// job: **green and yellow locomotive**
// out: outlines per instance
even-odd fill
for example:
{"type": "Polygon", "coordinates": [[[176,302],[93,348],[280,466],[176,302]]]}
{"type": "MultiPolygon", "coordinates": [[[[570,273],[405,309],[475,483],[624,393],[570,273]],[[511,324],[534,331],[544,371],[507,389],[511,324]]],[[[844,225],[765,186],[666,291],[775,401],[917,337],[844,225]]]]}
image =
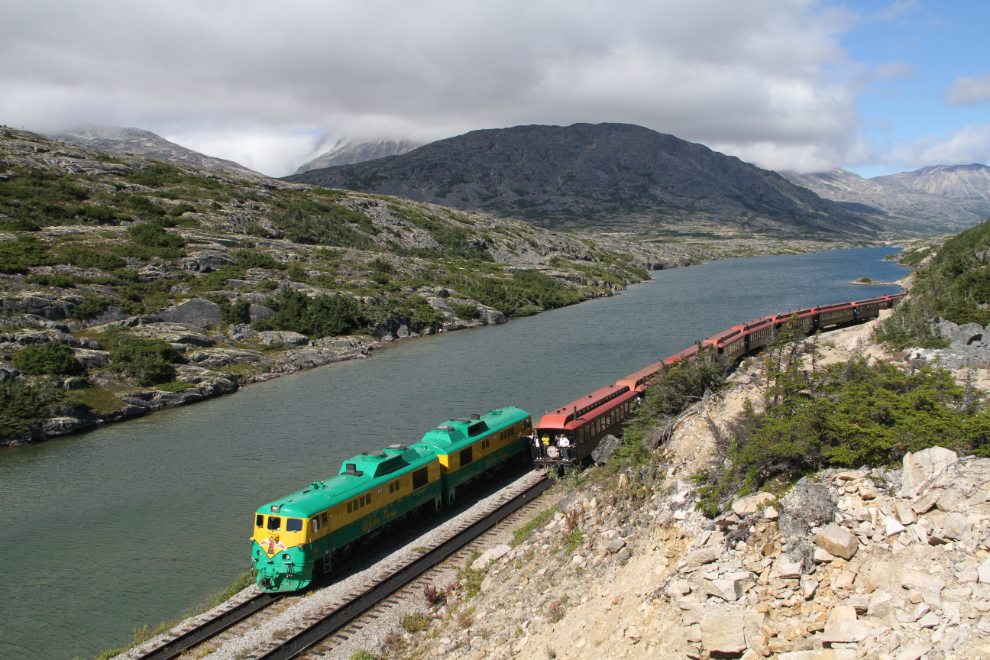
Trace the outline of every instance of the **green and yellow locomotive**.
{"type": "Polygon", "coordinates": [[[420,442],[410,446],[396,444],[346,460],[337,475],[265,505],[256,511],[252,541],[252,565],[258,570],[257,581],[259,587],[268,592],[295,591],[306,587],[317,577],[330,571],[333,558],[402,517],[428,507],[435,510],[454,501],[457,489],[515,458],[527,457],[525,435],[532,426],[530,415],[519,408],[510,407],[465,419],[450,420],[427,433],[420,442]]]}

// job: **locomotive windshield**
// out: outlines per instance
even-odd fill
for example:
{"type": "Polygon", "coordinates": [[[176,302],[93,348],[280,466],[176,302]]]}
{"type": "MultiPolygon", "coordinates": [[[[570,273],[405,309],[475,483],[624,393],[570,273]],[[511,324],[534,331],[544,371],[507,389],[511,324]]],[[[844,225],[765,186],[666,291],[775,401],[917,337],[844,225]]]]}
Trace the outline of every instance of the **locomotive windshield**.
{"type": "Polygon", "coordinates": [[[280,530],[281,521],[280,517],[274,516],[268,516],[268,530],[275,531],[280,530]]]}
{"type": "Polygon", "coordinates": [[[303,523],[301,519],[291,518],[287,518],[286,523],[286,532],[301,531],[303,526],[303,523]]]}

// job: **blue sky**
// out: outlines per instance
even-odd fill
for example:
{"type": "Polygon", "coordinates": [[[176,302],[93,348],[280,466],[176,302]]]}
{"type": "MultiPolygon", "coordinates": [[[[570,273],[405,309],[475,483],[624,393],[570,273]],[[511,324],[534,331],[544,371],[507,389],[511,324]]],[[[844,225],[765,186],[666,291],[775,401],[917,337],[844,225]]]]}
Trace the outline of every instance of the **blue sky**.
{"type": "MultiPolygon", "coordinates": [[[[990,46],[987,41],[990,24],[990,2],[951,1],[947,2],[858,2],[846,6],[860,15],[859,22],[840,40],[852,60],[875,67],[889,65],[892,76],[887,79],[874,76],[856,100],[856,108],[861,117],[862,136],[875,142],[880,151],[888,152],[898,144],[915,143],[929,138],[935,143],[949,140],[968,126],[990,124],[990,103],[952,104],[947,97],[956,80],[963,77],[978,78],[990,74],[990,46]]],[[[889,163],[867,164],[846,163],[847,168],[864,176],[892,173],[899,165],[908,167],[917,163],[899,163],[895,160],[889,163]]]]}
{"type": "Polygon", "coordinates": [[[103,0],[6,0],[0,28],[0,123],[48,133],[84,126],[130,126],[149,130],[185,146],[276,176],[288,174],[344,136],[354,139],[387,137],[431,141],[474,130],[527,124],[632,123],[693,141],[770,169],[807,172],[842,167],[870,177],[932,165],[986,162],[990,156],[990,57],[986,56],[990,2],[779,0],[367,0],[282,0],[274,11],[270,0],[176,0],[162,3],[103,0]]]}

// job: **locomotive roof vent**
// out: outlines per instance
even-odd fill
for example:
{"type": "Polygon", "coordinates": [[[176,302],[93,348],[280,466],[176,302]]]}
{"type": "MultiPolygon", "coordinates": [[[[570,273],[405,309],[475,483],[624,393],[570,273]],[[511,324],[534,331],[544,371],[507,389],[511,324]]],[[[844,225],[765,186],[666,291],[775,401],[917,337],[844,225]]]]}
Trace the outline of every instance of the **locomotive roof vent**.
{"type": "Polygon", "coordinates": [[[408,446],[404,444],[393,444],[386,446],[385,449],[400,450],[404,450],[408,449],[408,446]]]}
{"type": "Polygon", "coordinates": [[[480,415],[478,414],[471,414],[470,420],[478,420],[480,419],[480,415]]]}
{"type": "Polygon", "coordinates": [[[356,470],[356,464],[352,463],[345,463],[345,470],[342,474],[346,475],[355,476],[363,476],[364,472],[356,470]]]}
{"type": "Polygon", "coordinates": [[[385,452],[380,450],[369,450],[371,451],[362,452],[362,455],[365,456],[375,458],[382,458],[386,457],[385,452]]]}
{"type": "MultiPolygon", "coordinates": [[[[453,431],[454,429],[455,428],[449,425],[442,425],[434,428],[436,429],[434,430],[445,431],[453,431]]],[[[468,421],[466,420],[453,420],[456,421],[468,421]]]]}

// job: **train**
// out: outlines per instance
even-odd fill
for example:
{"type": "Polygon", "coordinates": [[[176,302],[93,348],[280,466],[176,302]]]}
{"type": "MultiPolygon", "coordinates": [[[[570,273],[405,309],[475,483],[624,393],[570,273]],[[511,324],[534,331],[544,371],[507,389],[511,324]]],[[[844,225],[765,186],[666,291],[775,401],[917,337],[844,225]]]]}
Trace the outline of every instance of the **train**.
{"type": "Polygon", "coordinates": [[[307,487],[256,509],[252,541],[252,567],[257,570],[257,585],[266,592],[285,592],[303,589],[332,569],[333,562],[402,519],[421,510],[438,510],[455,502],[458,491],[514,460],[528,460],[527,440],[533,424],[530,415],[517,407],[508,407],[465,418],[449,420],[426,433],[420,441],[412,445],[392,444],[380,450],[367,451],[344,461],[337,475],[310,483],[307,487]]]}
{"type": "Polygon", "coordinates": [[[659,361],[545,415],[534,427],[541,441],[539,447],[534,446],[532,453],[535,462],[549,469],[570,467],[586,460],[606,435],[621,433],[623,421],[634,412],[637,400],[655,376],[665,368],[681,360],[693,360],[701,348],[711,348],[719,355],[733,360],[763,348],[777,337],[782,328],[792,326],[803,334],[876,318],[882,309],[889,309],[907,294],[902,293],[858,301],[800,309],[759,318],[720,332],[663,360],[659,361]],[[553,442],[558,436],[566,436],[571,446],[563,451],[553,442]]]}
{"type": "Polygon", "coordinates": [[[393,444],[345,460],[337,474],[262,506],[255,511],[251,564],[257,572],[257,585],[265,592],[289,592],[303,589],[330,572],[334,563],[399,522],[422,511],[437,510],[455,503],[458,492],[507,465],[531,460],[545,469],[562,469],[586,461],[605,435],[621,433],[623,422],[635,411],[638,400],[660,371],[681,360],[694,360],[700,348],[710,348],[730,360],[767,346],[786,325],[805,333],[874,318],[901,299],[905,293],[858,301],[803,309],[764,317],[730,328],[544,415],[536,425],[525,410],[512,406],[447,421],[430,430],[415,445],[393,444]],[[562,449],[553,442],[559,436],[567,436],[570,446],[562,449]]]}

